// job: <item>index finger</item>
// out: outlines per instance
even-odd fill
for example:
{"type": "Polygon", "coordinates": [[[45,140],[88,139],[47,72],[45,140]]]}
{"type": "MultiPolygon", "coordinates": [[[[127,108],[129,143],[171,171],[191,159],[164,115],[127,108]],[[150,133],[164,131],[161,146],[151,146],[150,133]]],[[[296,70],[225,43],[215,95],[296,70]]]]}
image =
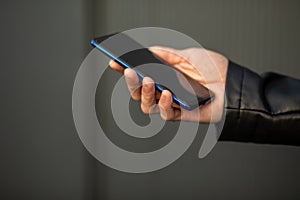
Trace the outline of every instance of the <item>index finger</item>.
{"type": "Polygon", "coordinates": [[[110,60],[109,62],[109,66],[115,70],[123,74],[124,74],[124,67],[123,67],[113,60],[110,60]]]}
{"type": "Polygon", "coordinates": [[[153,47],[149,47],[148,49],[157,56],[166,62],[171,65],[175,65],[183,62],[185,59],[181,56],[180,55],[178,50],[172,48],[157,46],[151,46],[153,47]]]}

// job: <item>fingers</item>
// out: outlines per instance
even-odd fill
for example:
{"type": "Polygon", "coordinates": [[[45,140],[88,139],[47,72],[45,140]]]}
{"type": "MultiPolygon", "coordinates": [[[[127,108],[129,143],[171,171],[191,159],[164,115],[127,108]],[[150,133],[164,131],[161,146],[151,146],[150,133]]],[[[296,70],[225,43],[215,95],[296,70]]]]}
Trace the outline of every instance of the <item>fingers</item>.
{"type": "MultiPolygon", "coordinates": [[[[137,101],[141,101],[141,108],[142,112],[146,114],[155,113],[160,113],[161,117],[165,120],[180,120],[180,110],[176,109],[180,106],[172,102],[172,95],[169,91],[165,90],[161,93],[155,90],[154,82],[151,78],[147,77],[144,78],[142,84],[142,88],[139,79],[136,73],[133,69],[125,69],[116,62],[112,60],[109,63],[110,67],[119,72],[124,74],[127,85],[132,98],[137,101]],[[159,99],[158,105],[157,107],[156,100],[159,99]]],[[[164,50],[158,50],[156,51],[161,57],[165,58],[174,63],[176,60],[170,58],[175,56],[174,55],[164,50]]]]}
{"type": "Polygon", "coordinates": [[[160,113],[162,119],[167,120],[180,120],[181,111],[172,107],[172,94],[168,90],[164,90],[161,95],[158,105],[159,105],[160,113]]]}
{"type": "Polygon", "coordinates": [[[124,67],[120,66],[118,63],[113,60],[110,60],[109,62],[109,66],[115,70],[123,74],[124,72],[124,67]]]}
{"type": "Polygon", "coordinates": [[[155,47],[150,47],[149,50],[157,56],[163,60],[171,65],[175,65],[182,62],[183,60],[183,59],[180,55],[178,50],[170,48],[157,46],[153,46],[155,47]]]}
{"type": "Polygon", "coordinates": [[[128,69],[124,70],[125,79],[132,98],[137,101],[141,101],[141,110],[146,114],[152,113],[156,113],[159,111],[156,107],[156,99],[160,97],[159,92],[158,93],[155,89],[154,81],[151,78],[147,77],[144,78],[142,84],[142,88],[139,79],[136,73],[133,69],[128,69]]]}
{"type": "Polygon", "coordinates": [[[124,70],[125,79],[127,84],[128,89],[133,99],[139,101],[141,100],[141,85],[139,81],[139,79],[135,71],[129,68],[124,70]]]}
{"type": "Polygon", "coordinates": [[[155,89],[154,82],[151,78],[147,77],[146,76],[143,80],[142,92],[141,97],[141,109],[145,114],[154,113],[158,111],[155,107],[156,107],[156,93],[155,89]]]}

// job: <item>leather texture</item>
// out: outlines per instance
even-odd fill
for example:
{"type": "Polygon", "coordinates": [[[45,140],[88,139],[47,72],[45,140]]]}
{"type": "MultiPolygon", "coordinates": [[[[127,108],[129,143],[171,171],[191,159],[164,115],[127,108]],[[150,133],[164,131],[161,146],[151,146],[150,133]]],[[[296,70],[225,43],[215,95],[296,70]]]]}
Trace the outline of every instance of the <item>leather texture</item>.
{"type": "Polygon", "coordinates": [[[300,145],[300,80],[270,72],[260,75],[246,68],[240,66],[230,61],[228,68],[226,86],[226,94],[227,100],[225,108],[226,110],[226,117],[223,130],[219,140],[224,141],[230,141],[247,142],[271,144],[300,145]]]}

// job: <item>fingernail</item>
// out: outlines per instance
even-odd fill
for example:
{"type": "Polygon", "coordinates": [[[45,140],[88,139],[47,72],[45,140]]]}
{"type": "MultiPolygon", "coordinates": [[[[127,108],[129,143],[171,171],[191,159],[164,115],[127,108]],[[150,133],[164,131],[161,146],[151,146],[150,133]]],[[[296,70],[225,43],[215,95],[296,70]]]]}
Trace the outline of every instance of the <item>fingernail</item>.
{"type": "Polygon", "coordinates": [[[109,63],[109,65],[112,65],[113,61],[114,60],[110,60],[109,63]]]}
{"type": "Polygon", "coordinates": [[[143,78],[143,84],[146,84],[153,83],[152,79],[148,77],[144,77],[146,78],[143,78]]]}
{"type": "Polygon", "coordinates": [[[163,90],[162,92],[161,99],[166,100],[168,91],[167,90],[163,90]]]}
{"type": "Polygon", "coordinates": [[[131,69],[127,68],[124,70],[124,74],[125,76],[129,76],[130,75],[130,71],[129,70],[131,69]]]}

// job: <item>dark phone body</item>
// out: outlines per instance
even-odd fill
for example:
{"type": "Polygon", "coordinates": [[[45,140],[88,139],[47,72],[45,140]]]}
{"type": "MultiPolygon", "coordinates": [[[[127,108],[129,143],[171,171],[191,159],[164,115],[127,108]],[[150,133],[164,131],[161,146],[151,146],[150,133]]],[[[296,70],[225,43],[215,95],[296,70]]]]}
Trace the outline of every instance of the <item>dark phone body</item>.
{"type": "Polygon", "coordinates": [[[91,44],[103,53],[125,68],[131,68],[135,70],[140,79],[142,79],[147,76],[153,79],[155,83],[155,88],[160,92],[166,89],[171,92],[173,101],[182,107],[187,110],[192,110],[213,100],[214,96],[213,93],[204,86],[182,73],[178,70],[164,62],[157,57],[151,52],[133,39],[125,34],[120,33],[118,34],[114,34],[97,38],[91,41],[91,44]],[[151,67],[142,67],[143,64],[152,65],[151,67]]]}

